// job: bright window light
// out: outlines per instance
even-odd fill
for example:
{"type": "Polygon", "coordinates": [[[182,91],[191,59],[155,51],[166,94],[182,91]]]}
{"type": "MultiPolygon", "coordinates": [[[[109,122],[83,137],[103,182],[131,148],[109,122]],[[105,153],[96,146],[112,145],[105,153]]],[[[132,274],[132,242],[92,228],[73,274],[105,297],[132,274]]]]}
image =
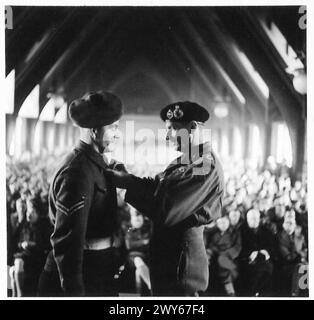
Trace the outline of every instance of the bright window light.
{"type": "Polygon", "coordinates": [[[218,153],[219,150],[218,145],[218,135],[217,130],[212,130],[211,139],[211,144],[212,148],[215,153],[218,153]]]}
{"type": "Polygon", "coordinates": [[[48,152],[53,152],[55,147],[55,128],[53,124],[52,124],[47,127],[47,146],[48,152]]]}
{"type": "Polygon", "coordinates": [[[38,117],[39,113],[39,94],[40,86],[38,85],[37,84],[27,97],[23,103],[19,112],[18,115],[23,118],[32,118],[36,119],[38,117]]]}
{"type": "Polygon", "coordinates": [[[54,119],[54,122],[60,124],[66,124],[67,122],[67,103],[64,103],[63,105],[57,113],[54,119]]]}
{"type": "Polygon", "coordinates": [[[43,135],[43,127],[44,123],[42,121],[38,121],[35,128],[34,139],[33,147],[33,151],[35,155],[40,155],[41,147],[41,143],[43,135]]]}
{"type": "Polygon", "coordinates": [[[239,127],[235,127],[233,132],[234,136],[234,155],[235,159],[242,159],[243,154],[242,145],[242,138],[241,133],[239,127]]]}
{"type": "Polygon", "coordinates": [[[291,141],[288,128],[286,124],[282,123],[278,123],[276,127],[277,127],[277,144],[276,157],[276,161],[279,163],[286,162],[286,163],[290,168],[292,165],[292,150],[291,141]]]}
{"type": "Polygon", "coordinates": [[[15,138],[16,140],[15,136],[16,136],[15,132],[14,132],[10,145],[9,150],[9,154],[12,158],[14,156],[15,150],[15,138]]]}
{"type": "Polygon", "coordinates": [[[53,121],[55,116],[55,107],[53,99],[50,98],[47,102],[42,111],[39,118],[40,121],[53,121]]]}
{"type": "Polygon", "coordinates": [[[20,117],[17,117],[13,136],[9,151],[9,154],[14,157],[17,158],[22,154],[22,142],[23,144],[22,138],[23,126],[26,124],[22,121],[24,120],[20,117]]]}
{"type": "Polygon", "coordinates": [[[229,143],[226,131],[224,130],[222,131],[221,142],[221,156],[223,159],[227,159],[229,155],[229,143]]]}
{"type": "Polygon", "coordinates": [[[261,159],[261,153],[262,155],[260,136],[260,131],[257,125],[253,124],[252,123],[249,130],[251,138],[251,146],[250,151],[251,149],[251,153],[249,156],[257,166],[259,160],[261,159]]]}
{"type": "Polygon", "coordinates": [[[14,111],[14,99],[15,81],[15,70],[13,69],[8,75],[5,80],[5,90],[6,98],[5,113],[8,114],[12,114],[14,111]]]}

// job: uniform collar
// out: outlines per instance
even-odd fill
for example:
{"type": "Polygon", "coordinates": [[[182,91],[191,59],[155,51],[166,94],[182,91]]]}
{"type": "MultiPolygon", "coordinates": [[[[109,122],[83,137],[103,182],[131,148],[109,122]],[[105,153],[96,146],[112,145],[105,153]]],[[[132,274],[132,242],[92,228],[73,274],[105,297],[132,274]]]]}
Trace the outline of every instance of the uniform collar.
{"type": "Polygon", "coordinates": [[[196,146],[192,148],[191,147],[190,158],[189,155],[184,154],[177,158],[172,161],[168,166],[166,170],[168,173],[169,169],[171,171],[178,167],[179,166],[185,166],[190,165],[193,163],[198,163],[198,161],[202,161],[204,156],[210,157],[212,158],[213,156],[211,152],[211,146],[209,142],[204,143],[196,146]]]}
{"type": "Polygon", "coordinates": [[[81,140],[80,141],[78,145],[75,149],[80,151],[84,153],[88,158],[100,167],[104,169],[108,169],[109,167],[105,162],[101,154],[96,151],[91,145],[86,143],[81,140]]]}
{"type": "Polygon", "coordinates": [[[194,146],[190,148],[190,154],[184,154],[180,157],[177,160],[183,164],[190,164],[196,162],[204,156],[210,154],[211,152],[211,146],[209,142],[205,142],[205,143],[194,146]]]}

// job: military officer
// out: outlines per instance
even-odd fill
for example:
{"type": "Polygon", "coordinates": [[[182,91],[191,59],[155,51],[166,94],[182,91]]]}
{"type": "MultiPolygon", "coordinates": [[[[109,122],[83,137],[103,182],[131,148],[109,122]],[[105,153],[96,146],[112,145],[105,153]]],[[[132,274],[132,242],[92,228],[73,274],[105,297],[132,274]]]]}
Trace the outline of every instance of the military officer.
{"type": "Polygon", "coordinates": [[[122,104],[119,98],[109,92],[89,92],[81,98],[73,101],[69,107],[69,116],[73,123],[80,127],[80,142],[72,152],[65,159],[53,178],[49,194],[49,213],[55,226],[51,237],[52,251],[48,256],[39,284],[39,296],[97,296],[114,295],[113,281],[116,268],[114,261],[115,252],[113,237],[116,227],[117,204],[115,187],[110,179],[105,177],[104,172],[108,167],[115,168],[120,165],[115,162],[105,162],[105,155],[113,151],[116,140],[119,136],[118,131],[119,120],[122,114],[122,104]]]}
{"type": "Polygon", "coordinates": [[[126,188],[125,200],[140,211],[152,219],[154,226],[150,249],[150,265],[152,289],[154,295],[161,296],[197,296],[201,292],[206,290],[208,283],[208,262],[203,237],[204,225],[220,216],[224,189],[223,172],[219,160],[212,151],[209,142],[202,141],[202,125],[210,118],[207,110],[198,104],[187,101],[170,104],[160,111],[161,119],[166,122],[167,134],[166,138],[175,145],[176,149],[182,152],[182,156],[173,161],[165,170],[154,178],[140,178],[124,172],[112,171],[113,180],[117,187],[126,188]]]}

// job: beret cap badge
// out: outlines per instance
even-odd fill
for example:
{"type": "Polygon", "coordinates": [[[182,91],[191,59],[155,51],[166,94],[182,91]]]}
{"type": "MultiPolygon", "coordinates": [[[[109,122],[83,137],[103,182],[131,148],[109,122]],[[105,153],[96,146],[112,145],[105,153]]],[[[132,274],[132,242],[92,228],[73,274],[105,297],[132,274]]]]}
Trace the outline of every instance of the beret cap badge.
{"type": "Polygon", "coordinates": [[[173,118],[173,113],[170,108],[167,113],[167,117],[169,120],[173,118]]]}
{"type": "Polygon", "coordinates": [[[208,111],[203,107],[195,102],[185,101],[180,101],[178,102],[172,103],[168,105],[161,109],[160,114],[161,119],[164,121],[168,120],[180,122],[189,122],[193,120],[205,123],[209,119],[210,115],[208,111]]]}
{"type": "Polygon", "coordinates": [[[176,119],[181,119],[184,115],[183,111],[181,110],[179,105],[176,105],[173,114],[176,119]]]}

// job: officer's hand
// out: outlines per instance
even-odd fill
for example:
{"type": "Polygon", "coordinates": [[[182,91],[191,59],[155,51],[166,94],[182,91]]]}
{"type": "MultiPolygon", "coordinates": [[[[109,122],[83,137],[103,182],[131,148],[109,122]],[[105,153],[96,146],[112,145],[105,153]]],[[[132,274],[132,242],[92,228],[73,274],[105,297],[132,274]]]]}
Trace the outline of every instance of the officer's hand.
{"type": "Polygon", "coordinates": [[[107,169],[106,172],[111,178],[115,186],[119,188],[126,189],[129,187],[132,179],[132,175],[128,173],[121,171],[107,169]]]}
{"type": "Polygon", "coordinates": [[[249,263],[255,262],[254,261],[256,258],[258,254],[258,251],[253,251],[249,257],[249,263]]]}
{"type": "Polygon", "coordinates": [[[263,250],[265,249],[261,250],[260,249],[260,253],[264,255],[265,257],[265,261],[269,260],[270,259],[270,255],[269,254],[267,251],[268,250],[263,250]]]}
{"type": "Polygon", "coordinates": [[[126,168],[123,163],[119,163],[115,165],[114,168],[115,171],[119,171],[121,172],[128,173],[127,169],[126,168]]]}
{"type": "Polygon", "coordinates": [[[21,244],[21,248],[25,250],[26,250],[28,246],[28,242],[27,241],[23,241],[21,244]]]}

